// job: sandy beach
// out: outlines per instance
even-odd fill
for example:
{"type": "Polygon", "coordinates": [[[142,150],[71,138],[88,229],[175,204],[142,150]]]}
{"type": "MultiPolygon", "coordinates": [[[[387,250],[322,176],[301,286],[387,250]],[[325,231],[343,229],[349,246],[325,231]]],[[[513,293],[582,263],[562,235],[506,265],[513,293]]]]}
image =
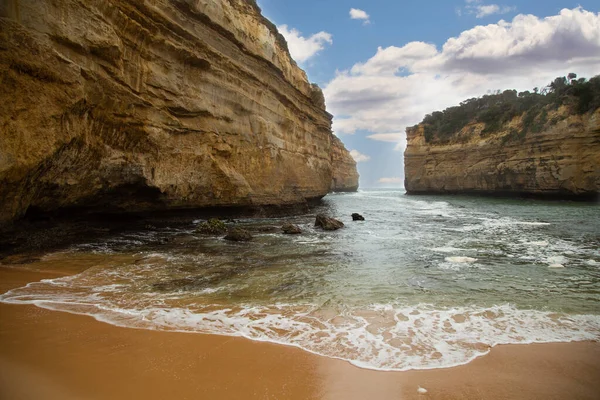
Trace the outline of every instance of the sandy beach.
{"type": "MultiPolygon", "coordinates": [[[[314,355],[295,348],[223,336],[163,332],[122,328],[99,322],[90,317],[46,310],[33,306],[0,304],[0,399],[326,399],[600,399],[600,344],[591,342],[498,346],[487,355],[464,366],[446,369],[400,372],[382,372],[360,369],[346,362],[314,355]],[[428,393],[418,394],[418,387],[424,387],[428,393]]],[[[72,267],[62,271],[33,271],[24,266],[0,267],[0,292],[29,282],[75,272],[72,267]]]]}

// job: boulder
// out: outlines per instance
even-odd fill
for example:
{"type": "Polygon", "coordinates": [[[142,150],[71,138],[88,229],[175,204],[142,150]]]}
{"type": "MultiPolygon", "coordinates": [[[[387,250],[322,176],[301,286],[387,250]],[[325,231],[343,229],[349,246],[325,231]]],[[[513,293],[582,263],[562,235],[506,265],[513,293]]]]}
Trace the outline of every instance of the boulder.
{"type": "Polygon", "coordinates": [[[199,224],[196,229],[196,233],[202,234],[213,235],[219,235],[225,233],[227,230],[225,223],[218,219],[214,218],[199,224]]]}
{"type": "Polygon", "coordinates": [[[363,221],[365,220],[363,216],[357,213],[352,213],[354,214],[351,214],[353,221],[363,221]]]}
{"type": "Polygon", "coordinates": [[[226,240],[240,242],[245,241],[249,241],[253,239],[252,235],[246,230],[239,228],[234,228],[229,230],[227,234],[224,238],[226,240]]]}
{"type": "Polygon", "coordinates": [[[284,234],[301,234],[302,232],[301,228],[296,225],[290,223],[286,223],[282,226],[282,230],[284,234]]]}
{"type": "Polygon", "coordinates": [[[345,226],[344,225],[341,221],[340,221],[330,217],[325,216],[325,215],[320,214],[316,216],[315,227],[320,227],[324,230],[328,230],[330,231],[339,229],[345,226]]]}

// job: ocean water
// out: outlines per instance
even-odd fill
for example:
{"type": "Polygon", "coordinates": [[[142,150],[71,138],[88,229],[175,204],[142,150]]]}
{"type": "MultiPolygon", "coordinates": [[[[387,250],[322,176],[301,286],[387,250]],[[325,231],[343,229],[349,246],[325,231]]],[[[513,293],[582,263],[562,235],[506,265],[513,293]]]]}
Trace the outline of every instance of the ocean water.
{"type": "Polygon", "coordinates": [[[343,359],[363,368],[393,370],[440,368],[463,364],[486,353],[496,344],[600,340],[600,204],[497,199],[454,196],[406,196],[402,190],[364,190],[357,193],[328,195],[310,214],[278,219],[241,219],[235,224],[253,231],[256,239],[249,243],[231,243],[219,238],[194,234],[195,221],[186,228],[169,228],[117,234],[101,242],[88,243],[46,255],[40,264],[82,263],[91,267],[76,275],[33,283],[0,295],[2,303],[34,304],[44,308],[90,315],[101,321],[125,327],[229,335],[295,346],[320,355],[343,359]],[[347,225],[339,231],[325,232],[314,228],[314,215],[320,211],[343,221],[347,225]],[[267,226],[280,226],[288,220],[301,226],[303,234],[260,233],[267,226]],[[367,221],[351,222],[352,212],[360,212],[367,221]]]}

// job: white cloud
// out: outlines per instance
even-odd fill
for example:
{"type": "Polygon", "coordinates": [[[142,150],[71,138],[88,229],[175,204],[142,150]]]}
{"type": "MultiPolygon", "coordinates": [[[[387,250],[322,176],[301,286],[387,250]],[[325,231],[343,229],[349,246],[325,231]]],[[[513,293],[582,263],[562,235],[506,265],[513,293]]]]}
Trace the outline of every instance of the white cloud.
{"type": "Polygon", "coordinates": [[[473,11],[475,14],[476,18],[482,18],[490,15],[497,14],[505,14],[514,11],[516,7],[503,6],[501,7],[496,4],[492,4],[490,5],[482,5],[476,6],[473,11]]]}
{"type": "Polygon", "coordinates": [[[395,143],[394,151],[403,151],[406,145],[406,136],[404,132],[397,132],[395,133],[377,133],[366,136],[369,139],[377,141],[395,143]]]}
{"type": "Polygon", "coordinates": [[[349,152],[352,157],[357,163],[369,161],[371,157],[367,155],[363,154],[356,150],[352,150],[349,152]]]}
{"type": "MultiPolygon", "coordinates": [[[[468,98],[480,96],[491,90],[505,89],[530,90],[536,86],[543,87],[555,78],[573,71],[580,76],[590,77],[600,72],[600,14],[577,9],[563,9],[558,15],[542,18],[531,15],[517,15],[511,22],[501,21],[495,24],[475,27],[447,40],[440,49],[430,43],[412,42],[400,47],[379,48],[374,56],[363,62],[355,64],[350,70],[340,72],[324,89],[328,109],[334,116],[334,129],[338,135],[365,131],[371,136],[397,132],[404,132],[405,128],[421,121],[425,114],[455,105],[468,98]]],[[[380,140],[386,136],[375,136],[380,140]]]]}
{"type": "Polygon", "coordinates": [[[499,6],[495,4],[490,4],[492,5],[480,5],[476,6],[476,16],[477,18],[481,18],[490,15],[495,14],[500,12],[500,8],[499,6]]]}
{"type": "Polygon", "coordinates": [[[380,74],[389,75],[393,75],[397,73],[399,69],[411,67],[420,60],[435,56],[438,52],[434,45],[422,42],[411,42],[400,48],[392,46],[384,49],[379,47],[375,56],[374,56],[365,63],[359,63],[353,66],[351,70],[352,74],[357,75],[361,74],[368,75],[376,75],[380,74]]]}
{"type": "Polygon", "coordinates": [[[405,134],[403,133],[376,133],[378,134],[374,134],[367,136],[367,138],[378,141],[389,142],[395,142],[393,143],[399,142],[403,138],[405,134]]]}
{"type": "Polygon", "coordinates": [[[333,42],[331,34],[324,31],[319,32],[308,37],[307,38],[302,36],[301,32],[293,28],[289,29],[287,25],[280,25],[277,28],[287,41],[290,52],[292,56],[298,63],[302,63],[314,56],[320,51],[324,49],[327,44],[332,44],[333,42]]]}
{"type": "Polygon", "coordinates": [[[365,25],[366,24],[370,23],[370,16],[363,10],[359,9],[351,8],[349,12],[351,19],[363,20],[365,25]]]}
{"type": "Polygon", "coordinates": [[[400,177],[383,177],[378,180],[379,183],[388,184],[403,184],[404,182],[404,178],[400,177]]]}
{"type": "MultiPolygon", "coordinates": [[[[478,18],[482,18],[490,15],[499,14],[505,14],[515,10],[517,8],[513,6],[501,6],[497,4],[483,4],[482,0],[465,0],[466,5],[463,9],[469,14],[474,14],[478,18]]],[[[458,16],[462,16],[463,10],[459,7],[455,9],[458,16]]]]}

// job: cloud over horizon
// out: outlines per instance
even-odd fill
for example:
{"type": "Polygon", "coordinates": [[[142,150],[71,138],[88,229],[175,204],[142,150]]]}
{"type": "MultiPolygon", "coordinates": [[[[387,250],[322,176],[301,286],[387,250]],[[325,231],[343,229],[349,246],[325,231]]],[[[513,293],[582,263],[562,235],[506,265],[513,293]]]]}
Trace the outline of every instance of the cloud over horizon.
{"type": "Polygon", "coordinates": [[[276,27],[287,41],[289,50],[293,59],[299,63],[303,63],[317,54],[324,49],[327,44],[333,44],[333,39],[330,33],[323,31],[319,32],[308,37],[304,37],[301,32],[293,28],[290,29],[287,25],[281,25],[276,27]]]}
{"type": "Polygon", "coordinates": [[[383,177],[378,180],[378,183],[384,184],[388,184],[401,185],[404,183],[404,178],[402,177],[383,177]]]}
{"type": "Polygon", "coordinates": [[[367,138],[378,141],[387,142],[391,142],[395,143],[401,140],[404,135],[403,131],[402,133],[398,132],[399,133],[380,133],[369,135],[368,134],[367,138]]]}
{"type": "MultiPolygon", "coordinates": [[[[545,86],[556,77],[572,72],[588,78],[600,72],[600,15],[579,8],[563,9],[559,14],[544,18],[521,14],[509,22],[502,20],[494,24],[477,26],[449,39],[439,48],[434,44],[422,42],[411,42],[401,46],[379,47],[371,58],[337,74],[324,89],[328,109],[334,116],[334,129],[337,134],[352,134],[358,131],[369,132],[369,138],[375,140],[391,139],[393,136],[380,136],[392,132],[404,132],[405,128],[421,121],[425,114],[455,105],[468,98],[481,96],[488,91],[509,89],[530,90],[535,86],[545,86]]],[[[398,150],[404,148],[400,138],[398,150]]]]}

